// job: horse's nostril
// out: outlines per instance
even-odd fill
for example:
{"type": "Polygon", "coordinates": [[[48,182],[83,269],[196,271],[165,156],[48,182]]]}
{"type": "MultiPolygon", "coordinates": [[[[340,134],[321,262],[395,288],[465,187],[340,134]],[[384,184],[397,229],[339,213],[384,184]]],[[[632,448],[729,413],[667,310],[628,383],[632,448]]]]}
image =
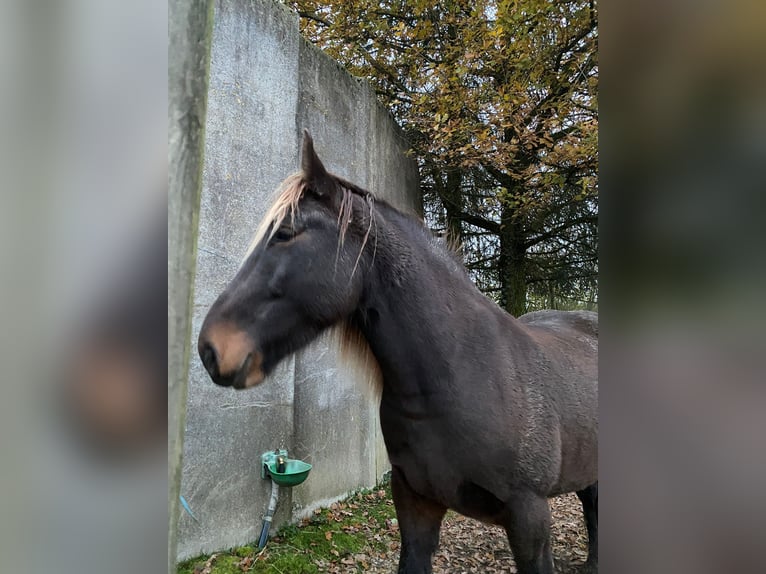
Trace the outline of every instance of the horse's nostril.
{"type": "Polygon", "coordinates": [[[206,342],[201,345],[200,352],[200,356],[203,364],[211,377],[215,379],[218,375],[218,365],[217,354],[211,343],[206,342]]]}
{"type": "Polygon", "coordinates": [[[235,386],[241,382],[243,366],[253,352],[255,344],[249,335],[243,330],[235,325],[222,321],[204,326],[198,340],[198,351],[201,361],[215,385],[226,387],[235,386]]]}

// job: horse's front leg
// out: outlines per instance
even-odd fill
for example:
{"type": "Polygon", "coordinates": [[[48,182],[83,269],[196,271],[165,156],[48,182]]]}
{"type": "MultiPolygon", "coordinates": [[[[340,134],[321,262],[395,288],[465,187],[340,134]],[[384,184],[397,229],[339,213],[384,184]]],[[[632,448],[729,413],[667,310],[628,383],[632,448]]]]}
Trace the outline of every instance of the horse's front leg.
{"type": "Polygon", "coordinates": [[[392,492],[401,535],[401,547],[398,574],[431,574],[432,570],[431,559],[438,545],[441,522],[447,508],[421,496],[412,490],[402,472],[396,467],[392,467],[392,492]]]}

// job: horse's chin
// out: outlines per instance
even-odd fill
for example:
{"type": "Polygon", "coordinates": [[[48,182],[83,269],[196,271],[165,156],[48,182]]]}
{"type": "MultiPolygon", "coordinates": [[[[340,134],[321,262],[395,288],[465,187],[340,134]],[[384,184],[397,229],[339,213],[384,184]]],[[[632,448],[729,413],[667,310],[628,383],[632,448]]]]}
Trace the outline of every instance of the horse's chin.
{"type": "Polygon", "coordinates": [[[232,387],[237,390],[243,390],[252,388],[263,382],[266,376],[263,366],[263,354],[257,351],[249,355],[242,367],[240,375],[233,382],[232,387]]]}
{"type": "Polygon", "coordinates": [[[300,350],[308,346],[314,339],[314,337],[307,337],[298,344],[286,345],[272,344],[266,345],[264,352],[255,352],[247,359],[242,368],[242,376],[238,377],[231,386],[237,390],[244,390],[252,388],[261,384],[278,366],[291,357],[300,350]]]}
{"type": "Polygon", "coordinates": [[[243,390],[255,387],[261,383],[265,380],[265,374],[261,369],[256,373],[252,373],[246,377],[240,386],[234,387],[239,390],[243,390]]]}

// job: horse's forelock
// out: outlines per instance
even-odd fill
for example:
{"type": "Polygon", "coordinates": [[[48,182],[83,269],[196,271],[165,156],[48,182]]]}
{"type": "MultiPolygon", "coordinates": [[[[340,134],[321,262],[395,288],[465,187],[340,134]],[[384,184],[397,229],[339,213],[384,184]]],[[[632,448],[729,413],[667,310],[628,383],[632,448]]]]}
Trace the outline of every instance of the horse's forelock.
{"type": "MultiPolygon", "coordinates": [[[[259,225],[242,260],[242,265],[263,239],[269,240],[288,216],[293,219],[299,207],[299,204],[307,185],[304,175],[300,171],[288,177],[281,183],[276,192],[276,198],[259,225]]],[[[340,188],[340,200],[338,206],[339,249],[343,244],[353,219],[355,198],[360,198],[365,203],[369,216],[368,226],[362,237],[362,251],[366,245],[374,222],[374,198],[371,193],[341,178],[333,176],[340,188]]],[[[353,270],[359,265],[358,257],[353,270]]]]}
{"type": "Polygon", "coordinates": [[[294,218],[301,197],[306,187],[306,183],[302,173],[295,173],[287,178],[281,183],[276,192],[276,198],[259,225],[249,245],[242,262],[246,260],[262,240],[271,238],[289,214],[291,218],[294,218]]]}

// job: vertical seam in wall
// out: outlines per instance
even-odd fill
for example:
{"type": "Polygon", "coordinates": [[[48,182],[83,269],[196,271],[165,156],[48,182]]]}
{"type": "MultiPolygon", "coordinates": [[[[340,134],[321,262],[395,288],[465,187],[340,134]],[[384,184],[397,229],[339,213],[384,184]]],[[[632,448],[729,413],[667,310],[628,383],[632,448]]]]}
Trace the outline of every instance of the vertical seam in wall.
{"type": "MultiPolygon", "coordinates": [[[[294,136],[294,149],[301,150],[301,136],[298,121],[302,95],[301,76],[301,63],[302,37],[300,33],[300,21],[297,12],[290,10],[295,32],[297,36],[297,49],[295,53],[296,62],[294,68],[295,72],[294,83],[297,88],[293,113],[293,119],[296,129],[293,130],[294,136]]],[[[293,451],[293,457],[297,456],[294,452],[297,439],[297,416],[298,389],[296,382],[298,377],[301,352],[293,354],[292,381],[293,392],[292,397],[292,414],[290,443],[288,452],[293,451]]],[[[289,502],[287,522],[291,524],[294,520],[293,509],[293,489],[288,489],[289,493],[289,502]]],[[[300,151],[297,158],[300,164],[300,151]]],[[[307,453],[301,453],[302,458],[307,453]]]]}
{"type": "MultiPolygon", "coordinates": [[[[301,70],[303,58],[302,56],[304,51],[309,46],[314,46],[303,38],[300,32],[299,16],[295,13],[295,18],[298,22],[298,45],[297,56],[298,60],[296,68],[297,72],[296,76],[297,94],[294,113],[295,135],[295,149],[302,150],[303,128],[308,127],[300,125],[301,117],[301,110],[304,106],[304,86],[302,80],[302,75],[301,70]]],[[[300,153],[298,159],[300,163],[300,153]]],[[[299,164],[298,169],[301,169],[299,164]]],[[[305,115],[308,117],[308,113],[305,115]]]]}

